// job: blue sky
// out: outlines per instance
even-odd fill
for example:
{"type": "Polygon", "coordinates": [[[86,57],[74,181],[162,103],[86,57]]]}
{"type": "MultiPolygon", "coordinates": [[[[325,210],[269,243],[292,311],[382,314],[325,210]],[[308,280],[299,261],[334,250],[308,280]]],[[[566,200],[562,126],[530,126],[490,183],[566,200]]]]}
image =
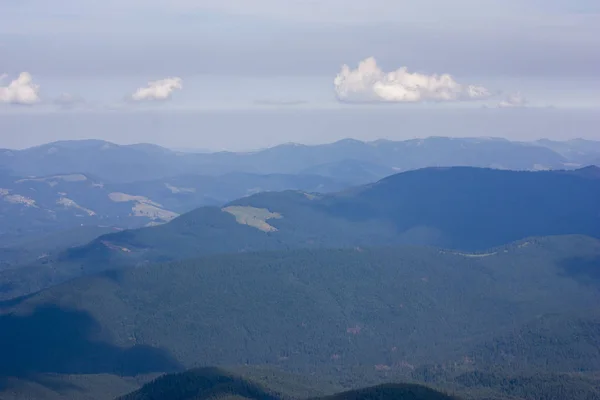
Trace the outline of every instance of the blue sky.
{"type": "MultiPolygon", "coordinates": [[[[367,119],[379,109],[405,111],[415,108],[427,110],[429,119],[447,110],[469,109],[475,113],[497,106],[511,98],[524,99],[513,104],[532,114],[528,118],[549,118],[547,106],[573,113],[600,110],[600,2],[593,0],[418,0],[245,0],[121,0],[0,0],[0,76],[5,75],[0,82],[0,146],[20,147],[63,138],[85,136],[81,126],[70,128],[66,121],[81,113],[115,120],[111,126],[116,130],[125,113],[134,119],[145,113],[242,113],[248,110],[267,110],[263,118],[273,118],[273,113],[289,114],[290,109],[330,111],[333,125],[336,111],[360,108],[367,119]],[[29,72],[36,91],[34,98],[6,89],[23,72],[29,72]],[[54,126],[29,126],[25,132],[16,120],[53,113],[54,126]],[[377,58],[376,68],[358,73],[358,63],[369,57],[377,58]],[[334,80],[346,63],[351,72],[341,86],[334,87],[334,80]],[[485,96],[474,98],[468,87],[485,88],[485,96]],[[449,73],[454,81],[443,83],[433,78],[449,73]],[[143,101],[130,101],[137,90],[143,90],[143,101]],[[386,75],[403,67],[408,69],[406,74],[386,75]],[[348,89],[355,95],[343,99],[339,93],[348,89]],[[347,98],[368,104],[346,104],[347,98]],[[13,104],[32,100],[29,106],[13,104]],[[52,133],[39,134],[42,128],[52,133]]],[[[216,140],[207,133],[198,137],[179,125],[170,138],[161,138],[158,131],[151,134],[152,141],[195,147],[234,147],[229,140],[216,140]]],[[[148,127],[138,131],[130,127],[115,139],[125,142],[148,141],[148,127]]],[[[594,125],[571,132],[557,131],[546,135],[596,137],[594,125]]],[[[272,140],[253,141],[243,137],[244,147],[259,147],[272,140]]],[[[277,134],[277,141],[304,141],[297,135],[277,134]]],[[[321,133],[323,142],[340,136],[340,132],[321,133]]],[[[254,123],[260,131],[271,129],[267,120],[254,123]]],[[[458,123],[448,135],[462,136],[458,123]]],[[[405,136],[425,136],[428,132],[404,132],[405,136]]],[[[349,131],[341,133],[352,137],[361,133],[349,131]]],[[[531,131],[530,139],[545,133],[531,131]]],[[[202,124],[189,122],[191,131],[202,124]]],[[[111,136],[94,130],[95,137],[111,136]]],[[[596,123],[584,117],[578,123],[596,123]]],[[[235,133],[226,132],[226,137],[235,138],[235,133]]],[[[510,136],[510,123],[504,136],[510,136]]]]}

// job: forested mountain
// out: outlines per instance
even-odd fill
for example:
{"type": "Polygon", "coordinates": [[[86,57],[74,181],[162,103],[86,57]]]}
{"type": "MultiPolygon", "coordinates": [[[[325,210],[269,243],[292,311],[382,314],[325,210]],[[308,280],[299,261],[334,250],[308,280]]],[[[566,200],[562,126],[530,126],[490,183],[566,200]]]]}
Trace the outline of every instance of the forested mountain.
{"type": "Polygon", "coordinates": [[[231,399],[295,399],[328,400],[477,400],[485,399],[504,400],[553,400],[576,399],[595,400],[600,397],[600,381],[592,376],[577,374],[540,374],[520,375],[478,371],[459,373],[445,381],[428,382],[438,390],[415,383],[390,383],[344,391],[331,386],[323,375],[312,379],[298,375],[288,375],[279,370],[249,367],[232,371],[213,368],[199,368],[175,374],[168,374],[145,385],[140,389],[116,400],[172,400],[224,398],[231,399]],[[313,392],[322,394],[308,395],[313,392]]]}
{"type": "Polygon", "coordinates": [[[12,288],[3,291],[4,298],[25,294],[74,277],[124,265],[155,263],[221,253],[304,248],[379,246],[398,244],[414,244],[466,250],[481,250],[531,236],[578,234],[600,237],[600,181],[597,167],[571,171],[522,172],[456,167],[417,170],[391,176],[376,183],[333,194],[314,194],[296,191],[262,193],[237,200],[223,207],[203,207],[183,215],[164,225],[118,232],[102,236],[88,244],[46,257],[16,270],[0,271],[0,277],[12,283],[12,288]]]}
{"type": "Polygon", "coordinates": [[[345,392],[322,398],[322,400],[391,400],[395,399],[402,400],[458,400],[458,398],[453,396],[449,396],[443,393],[419,385],[397,384],[387,384],[373,387],[359,389],[345,392]]]}
{"type": "Polygon", "coordinates": [[[70,260],[83,260],[87,256],[108,259],[119,257],[152,261],[196,256],[200,254],[302,247],[381,245],[396,243],[422,244],[470,250],[484,249],[529,236],[578,233],[600,237],[600,180],[595,178],[594,168],[570,172],[518,172],[456,167],[424,169],[395,175],[372,184],[329,195],[312,194],[294,191],[259,194],[237,200],[222,208],[205,207],[186,214],[166,225],[104,236],[87,246],[64,254],[70,260]],[[130,250],[116,252],[113,246],[130,250]]]}
{"type": "MultiPolygon", "coordinates": [[[[316,373],[334,377],[338,382],[429,381],[439,386],[470,385],[485,392],[485,381],[455,381],[459,376],[474,371],[486,371],[490,380],[499,367],[506,369],[497,376],[545,373],[565,374],[600,371],[599,337],[600,316],[594,306],[600,299],[597,270],[600,257],[600,241],[578,235],[529,239],[476,254],[417,247],[334,250],[308,250],[216,256],[197,260],[117,270],[71,281],[28,297],[2,303],[0,321],[0,374],[25,378],[39,374],[103,374],[129,376],[208,365],[268,365],[303,374],[316,373]]],[[[585,381],[573,384],[580,389],[585,381]]]]}
{"type": "Polygon", "coordinates": [[[167,370],[178,366],[276,363],[294,369],[333,368],[357,363],[402,368],[403,363],[414,365],[473,357],[475,363],[487,364],[490,359],[484,347],[502,345],[511,356],[511,368],[538,366],[560,371],[563,366],[579,370],[600,370],[600,359],[584,348],[578,350],[565,340],[557,350],[548,345],[543,357],[568,357],[570,361],[551,363],[534,354],[536,348],[510,338],[526,339],[521,330],[530,329],[540,335],[549,325],[535,323],[545,314],[579,315],[583,324],[561,324],[566,338],[576,330],[593,345],[598,338],[592,321],[597,321],[596,314],[586,311],[599,300],[596,269],[600,253],[600,243],[594,239],[570,236],[529,240],[475,254],[407,247],[378,249],[330,250],[310,250],[221,256],[192,261],[119,270],[58,285],[28,298],[5,303],[0,324],[4,358],[0,369],[5,373],[41,372],[82,373],[116,372],[126,374],[167,370]],[[49,333],[38,340],[26,339],[42,331],[49,333]],[[588,358],[573,356],[587,351],[588,358]]]}
{"type": "MultiPolygon", "coordinates": [[[[267,387],[270,382],[266,380],[262,385],[254,382],[246,376],[234,374],[225,370],[213,368],[200,368],[177,374],[163,376],[145,385],[140,389],[116,400],[188,400],[221,399],[274,400],[301,398],[294,390],[297,383],[290,381],[286,381],[283,388],[284,392],[278,392],[267,387]]],[[[420,385],[412,384],[389,384],[320,397],[311,397],[309,400],[459,400],[455,398],[420,385]]],[[[313,382],[314,387],[319,388],[317,384],[313,382]]]]}
{"type": "Polygon", "coordinates": [[[347,140],[324,146],[286,145],[253,153],[182,154],[151,145],[119,146],[100,141],[62,142],[18,152],[0,150],[0,399],[8,399],[174,399],[364,399],[563,400],[600,398],[600,313],[594,306],[600,298],[600,167],[574,168],[580,160],[594,160],[594,141],[515,143],[497,139],[430,139],[401,142],[347,140]],[[373,183],[351,187],[353,183],[370,181],[403,170],[373,183]],[[440,167],[457,164],[497,168],[440,167]],[[565,169],[546,171],[511,171],[504,168],[528,170],[565,169]]]}
{"type": "Polygon", "coordinates": [[[212,368],[202,368],[178,374],[163,376],[145,385],[137,391],[119,398],[118,400],[150,400],[154,399],[187,400],[214,399],[237,399],[260,400],[279,400],[281,395],[271,392],[257,384],[223,370],[212,368]]]}
{"type": "Polygon", "coordinates": [[[55,256],[66,249],[84,245],[104,234],[120,231],[120,228],[104,226],[84,226],[86,225],[47,233],[36,233],[30,232],[26,235],[20,235],[9,237],[4,237],[3,244],[0,248],[0,271],[39,262],[43,262],[46,258],[55,256]]]}

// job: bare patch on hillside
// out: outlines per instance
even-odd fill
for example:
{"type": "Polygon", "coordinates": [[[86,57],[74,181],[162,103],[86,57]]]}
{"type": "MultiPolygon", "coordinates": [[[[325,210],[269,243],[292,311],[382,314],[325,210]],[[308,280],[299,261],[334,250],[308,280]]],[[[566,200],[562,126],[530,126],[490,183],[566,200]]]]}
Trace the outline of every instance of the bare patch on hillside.
{"type": "Polygon", "coordinates": [[[483,258],[493,256],[498,254],[498,252],[482,253],[469,253],[461,252],[449,251],[441,250],[440,253],[443,254],[451,254],[464,257],[471,258],[483,258]]]}
{"type": "Polygon", "coordinates": [[[173,194],[186,193],[195,193],[197,189],[193,188],[188,188],[178,187],[165,183],[166,188],[170,190],[173,194]]]}
{"type": "Polygon", "coordinates": [[[119,192],[113,192],[108,195],[111,200],[115,202],[133,202],[132,213],[133,216],[149,218],[155,220],[169,221],[180,215],[177,213],[164,209],[162,205],[143,196],[131,195],[119,192]]]}
{"type": "Polygon", "coordinates": [[[122,247],[114,244],[107,241],[102,241],[101,243],[108,248],[112,250],[115,250],[128,253],[131,253],[131,250],[125,247],[122,247]]]}
{"type": "Polygon", "coordinates": [[[81,206],[74,201],[66,197],[61,197],[57,202],[57,204],[61,205],[67,208],[72,208],[77,209],[84,212],[85,213],[89,216],[93,216],[97,214],[94,211],[81,206]]]}
{"type": "Polygon", "coordinates": [[[223,208],[222,211],[232,214],[236,219],[239,224],[247,225],[265,232],[273,232],[278,230],[276,228],[266,222],[270,219],[282,219],[282,214],[270,212],[268,209],[245,206],[228,206],[230,207],[223,208]]]}
{"type": "Polygon", "coordinates": [[[322,197],[316,194],[311,193],[303,192],[304,195],[307,199],[312,200],[319,199],[322,197]]]}
{"type": "Polygon", "coordinates": [[[6,189],[0,189],[0,197],[4,199],[6,202],[14,204],[22,204],[28,207],[32,207],[37,208],[36,202],[32,199],[21,195],[15,194],[10,194],[12,190],[6,189]]]}
{"type": "Polygon", "coordinates": [[[481,258],[493,256],[497,254],[497,252],[494,252],[490,253],[455,253],[464,257],[475,258],[481,258]]]}
{"type": "Polygon", "coordinates": [[[142,217],[146,217],[154,220],[159,219],[157,220],[169,221],[180,215],[176,213],[162,208],[161,208],[149,203],[139,202],[138,201],[132,209],[134,216],[142,217]]]}

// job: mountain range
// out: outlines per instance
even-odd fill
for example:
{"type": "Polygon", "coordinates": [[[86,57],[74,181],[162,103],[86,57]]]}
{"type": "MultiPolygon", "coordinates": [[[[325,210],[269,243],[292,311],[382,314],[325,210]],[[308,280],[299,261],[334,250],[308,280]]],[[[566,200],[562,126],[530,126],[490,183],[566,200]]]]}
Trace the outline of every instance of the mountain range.
{"type": "Polygon", "coordinates": [[[430,168],[397,174],[374,183],[329,194],[318,194],[299,191],[265,192],[239,199],[220,207],[209,206],[199,208],[176,218],[167,224],[106,234],[84,245],[53,253],[31,254],[31,262],[0,271],[0,278],[12,284],[0,291],[3,298],[26,294],[74,277],[97,272],[118,266],[152,264],[215,254],[303,248],[340,248],[405,244],[430,246],[467,251],[483,250],[532,236],[579,234],[600,238],[600,167],[591,167],[570,171],[508,171],[462,167],[448,168],[430,168]]]}
{"type": "MultiPolygon", "coordinates": [[[[96,140],[56,142],[23,150],[0,150],[0,247],[5,247],[55,232],[69,231],[82,226],[89,232],[90,227],[124,229],[167,222],[178,215],[206,205],[220,206],[236,199],[256,193],[291,189],[309,192],[328,193],[375,181],[399,172],[434,166],[469,166],[519,170],[571,169],[594,163],[600,164],[600,146],[598,142],[579,140],[560,142],[545,140],[527,143],[491,138],[462,139],[433,137],[424,139],[395,142],[384,140],[365,142],[348,139],[330,144],[311,146],[288,144],[249,153],[189,153],[171,150],[150,144],[122,145],[96,140]]],[[[65,243],[65,248],[78,243],[65,243]]]]}
{"type": "Polygon", "coordinates": [[[365,183],[379,179],[392,173],[434,166],[469,166],[521,170],[558,169],[587,166],[600,158],[600,142],[578,139],[560,142],[547,140],[532,142],[513,142],[499,138],[458,138],[433,137],[401,141],[380,140],[369,142],[347,139],[328,144],[310,146],[292,143],[258,151],[241,153],[228,152],[206,153],[190,153],[171,150],[152,144],[120,145],[97,140],[69,141],[56,142],[23,150],[0,149],[0,167],[16,176],[35,177],[80,173],[111,183],[143,181],[183,175],[221,175],[233,172],[242,172],[258,174],[298,174],[326,172],[330,177],[353,184],[365,183]],[[357,169],[363,172],[356,176],[357,169]]]}
{"type": "Polygon", "coordinates": [[[0,399],[241,400],[311,399],[502,400],[600,400],[600,288],[600,167],[592,165],[600,156],[600,144],[582,140],[521,143],[489,138],[467,139],[430,138],[400,142],[347,140],[320,146],[285,145],[250,153],[186,153],[149,145],[120,146],[100,141],[59,142],[20,151],[0,151],[0,399]]]}

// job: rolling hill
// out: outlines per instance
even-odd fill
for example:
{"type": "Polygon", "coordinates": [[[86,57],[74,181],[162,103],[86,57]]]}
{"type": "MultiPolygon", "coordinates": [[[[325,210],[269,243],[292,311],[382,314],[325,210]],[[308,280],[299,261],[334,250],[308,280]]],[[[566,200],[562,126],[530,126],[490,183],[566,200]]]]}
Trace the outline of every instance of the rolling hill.
{"type": "MultiPolygon", "coordinates": [[[[270,400],[299,399],[304,397],[296,395],[292,389],[296,386],[295,382],[285,382],[282,393],[267,388],[268,382],[255,383],[250,379],[242,375],[238,375],[222,369],[212,368],[200,368],[177,374],[166,375],[146,384],[140,389],[132,393],[118,398],[117,400],[200,400],[207,399],[270,400]]],[[[311,400],[458,400],[458,398],[449,396],[426,387],[414,384],[389,384],[343,392],[329,396],[312,397],[311,400]]],[[[317,382],[312,383],[318,388],[317,382]]]]}
{"type": "Polygon", "coordinates": [[[178,374],[166,375],[146,384],[140,389],[130,394],[118,398],[118,400],[186,400],[219,399],[278,400],[282,397],[257,384],[228,372],[214,368],[202,368],[178,374]]]}
{"type": "Polygon", "coordinates": [[[559,374],[535,374],[525,375],[503,374],[494,372],[472,371],[462,373],[444,382],[437,382],[436,390],[420,383],[388,383],[342,391],[338,389],[336,394],[331,394],[334,390],[322,377],[310,379],[308,376],[288,375],[279,370],[266,370],[259,368],[232,369],[236,372],[219,368],[199,368],[175,374],[168,374],[146,384],[139,389],[116,400],[174,400],[223,398],[230,399],[300,399],[321,400],[477,400],[485,399],[504,400],[563,400],[567,399],[594,400],[600,398],[599,379],[590,376],[559,374]],[[307,396],[307,392],[321,392],[321,395],[307,396]],[[308,383],[308,389],[302,386],[308,383]]]}

